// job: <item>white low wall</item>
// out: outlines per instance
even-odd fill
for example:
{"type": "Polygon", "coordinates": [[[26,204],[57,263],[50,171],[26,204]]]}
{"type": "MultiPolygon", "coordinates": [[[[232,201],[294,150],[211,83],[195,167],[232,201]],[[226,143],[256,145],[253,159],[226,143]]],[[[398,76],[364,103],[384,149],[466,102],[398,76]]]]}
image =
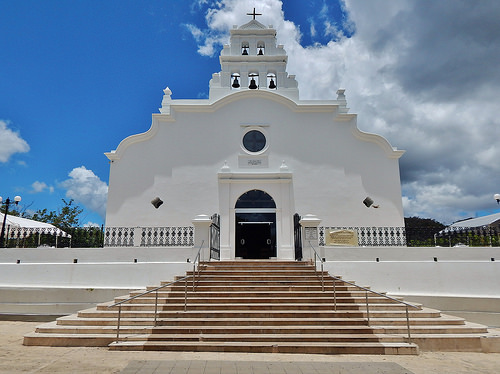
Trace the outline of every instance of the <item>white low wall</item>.
{"type": "Polygon", "coordinates": [[[500,297],[500,291],[497,287],[500,283],[500,247],[484,248],[405,248],[388,247],[354,248],[327,248],[321,249],[321,254],[326,260],[325,267],[329,272],[354,280],[359,284],[370,285],[373,289],[385,291],[394,294],[436,295],[486,297],[500,297]]]}
{"type": "MultiPolygon", "coordinates": [[[[320,248],[320,255],[325,258],[324,268],[332,274],[341,276],[346,280],[351,280],[362,286],[367,286],[376,291],[385,292],[393,296],[403,296],[405,300],[423,304],[429,307],[438,309],[444,312],[466,318],[471,321],[493,326],[500,327],[500,248],[496,247],[417,248],[374,247],[368,248],[327,248],[320,248]]],[[[311,256],[306,249],[304,255],[311,256]]]]}
{"type": "MultiPolygon", "coordinates": [[[[487,324],[500,327],[500,248],[404,248],[398,247],[342,248],[320,247],[320,255],[326,259],[324,266],[330,273],[382,292],[404,296],[408,301],[422,302],[426,305],[446,311],[487,314],[487,324]]],[[[90,293],[94,299],[86,300],[86,304],[108,301],[110,293],[104,290],[112,290],[115,295],[167,281],[192,269],[192,262],[198,249],[190,248],[101,248],[97,249],[5,249],[0,252],[0,313],[20,313],[20,304],[25,303],[26,309],[33,297],[33,289],[51,294],[42,302],[44,313],[51,309],[46,304],[65,300],[64,292],[76,292],[87,298],[89,289],[101,291],[90,293]],[[18,297],[11,297],[17,293],[18,297]]],[[[309,258],[310,252],[306,248],[303,259],[309,258]]],[[[208,250],[204,251],[203,258],[207,260],[208,250]]],[[[77,305],[68,306],[65,310],[69,310],[77,305]]]]}
{"type": "MultiPolygon", "coordinates": [[[[117,296],[127,294],[132,290],[158,285],[163,281],[172,281],[175,276],[182,275],[188,270],[192,270],[193,264],[187,261],[193,261],[199,249],[191,248],[130,248],[69,249],[4,249],[0,251],[0,313],[6,318],[10,315],[45,315],[54,316],[74,313],[80,310],[89,308],[100,302],[110,301],[117,296]]],[[[206,248],[203,253],[205,260],[208,253],[206,248]]]]}
{"type": "Polygon", "coordinates": [[[8,249],[0,252],[0,287],[10,286],[67,287],[118,288],[142,288],[148,285],[157,284],[161,281],[171,280],[176,275],[181,275],[192,266],[189,261],[193,261],[199,249],[191,248],[130,248],[71,249],[8,249]]]}

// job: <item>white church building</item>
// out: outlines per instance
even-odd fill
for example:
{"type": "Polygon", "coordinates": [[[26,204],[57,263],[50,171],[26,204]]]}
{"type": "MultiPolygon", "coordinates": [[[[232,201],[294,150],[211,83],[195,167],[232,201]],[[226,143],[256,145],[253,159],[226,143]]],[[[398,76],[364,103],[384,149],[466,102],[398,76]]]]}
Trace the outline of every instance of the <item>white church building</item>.
{"type": "Polygon", "coordinates": [[[194,246],[194,221],[215,215],[220,216],[220,259],[246,259],[263,258],[294,259],[301,256],[296,251],[299,227],[313,229],[302,231],[320,247],[342,245],[366,246],[383,245],[406,246],[398,159],[405,152],[392,147],[384,137],[360,131],[357,127],[357,115],[349,113],[343,89],[338,89],[336,100],[300,100],[299,86],[294,76],[287,73],[287,55],[283,45],[277,45],[276,30],[253,19],[248,23],[230,30],[230,43],[224,46],[220,55],[221,71],[212,75],[208,99],[182,100],[173,99],[171,90],[166,87],[159,113],[153,113],[151,128],[144,133],[129,136],[120,143],[116,150],[106,153],[110,163],[109,187],[106,220],[106,246],[194,246]]]}

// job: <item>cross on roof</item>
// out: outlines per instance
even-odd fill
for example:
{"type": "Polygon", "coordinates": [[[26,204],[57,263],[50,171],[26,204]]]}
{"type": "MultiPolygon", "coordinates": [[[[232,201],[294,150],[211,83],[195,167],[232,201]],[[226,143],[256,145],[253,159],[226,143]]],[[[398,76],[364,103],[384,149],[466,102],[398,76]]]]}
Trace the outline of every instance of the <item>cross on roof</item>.
{"type": "Polygon", "coordinates": [[[253,7],[253,12],[251,13],[247,13],[247,15],[251,15],[253,16],[253,20],[255,20],[257,15],[263,15],[259,13],[256,13],[255,7],[254,9],[253,7]]]}

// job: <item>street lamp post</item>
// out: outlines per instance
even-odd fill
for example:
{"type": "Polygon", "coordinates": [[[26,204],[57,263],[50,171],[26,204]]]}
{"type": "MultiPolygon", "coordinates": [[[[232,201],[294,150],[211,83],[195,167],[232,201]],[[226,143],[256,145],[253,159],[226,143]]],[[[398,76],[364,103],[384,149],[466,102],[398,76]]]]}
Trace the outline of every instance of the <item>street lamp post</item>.
{"type": "MultiPolygon", "coordinates": [[[[6,220],[8,213],[9,209],[9,205],[13,202],[8,197],[5,201],[5,208],[3,220],[2,227],[0,234],[0,248],[6,247],[4,246],[5,236],[5,230],[6,220]]],[[[21,197],[19,196],[15,196],[14,201],[16,205],[21,201],[21,197]]],[[[1,204],[3,200],[1,196],[0,199],[0,204],[1,204]]]]}

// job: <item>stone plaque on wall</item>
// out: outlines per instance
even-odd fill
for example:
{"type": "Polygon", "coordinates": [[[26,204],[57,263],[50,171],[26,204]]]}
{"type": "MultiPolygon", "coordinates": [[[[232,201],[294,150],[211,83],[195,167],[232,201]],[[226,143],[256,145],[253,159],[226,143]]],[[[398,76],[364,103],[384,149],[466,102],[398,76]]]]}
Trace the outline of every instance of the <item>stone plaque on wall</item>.
{"type": "Polygon", "coordinates": [[[358,239],[356,230],[347,230],[328,230],[325,234],[325,244],[328,246],[358,246],[358,239]]]}
{"type": "Polygon", "coordinates": [[[305,235],[305,240],[308,241],[317,241],[318,239],[317,227],[305,227],[304,233],[305,235]]]}
{"type": "Polygon", "coordinates": [[[238,160],[238,166],[241,168],[265,168],[269,167],[267,155],[254,155],[256,156],[248,155],[239,155],[238,160]]]}

